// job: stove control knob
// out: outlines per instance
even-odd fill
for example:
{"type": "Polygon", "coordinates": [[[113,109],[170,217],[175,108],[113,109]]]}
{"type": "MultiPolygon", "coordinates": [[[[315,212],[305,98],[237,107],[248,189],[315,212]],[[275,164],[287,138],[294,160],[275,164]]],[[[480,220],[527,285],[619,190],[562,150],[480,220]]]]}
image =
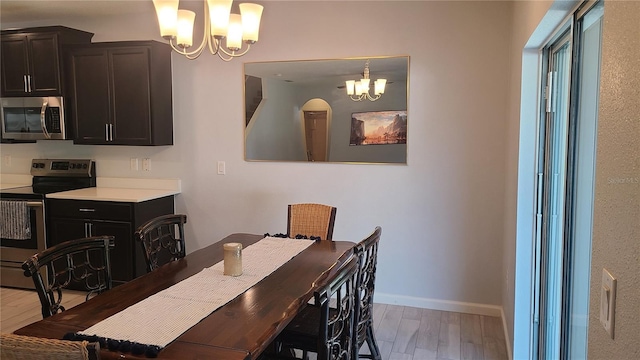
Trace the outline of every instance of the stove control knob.
{"type": "Polygon", "coordinates": [[[88,163],[87,165],[86,163],[82,165],[83,170],[84,169],[87,169],[88,167],[88,163]]]}

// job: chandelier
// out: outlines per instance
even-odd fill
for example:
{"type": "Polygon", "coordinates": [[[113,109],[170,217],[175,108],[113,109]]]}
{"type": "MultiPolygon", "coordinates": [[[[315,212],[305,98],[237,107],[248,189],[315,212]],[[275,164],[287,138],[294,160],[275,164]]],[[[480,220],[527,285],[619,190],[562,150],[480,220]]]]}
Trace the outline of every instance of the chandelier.
{"type": "Polygon", "coordinates": [[[193,46],[193,31],[195,19],[195,12],[178,8],[180,0],[153,0],[154,5],[158,18],[161,36],[168,40],[173,50],[192,60],[199,57],[206,47],[212,55],[217,55],[226,62],[245,54],[249,51],[251,44],[258,42],[259,29],[263,6],[257,4],[247,3],[239,4],[240,14],[231,14],[231,7],[234,0],[204,0],[204,32],[202,42],[193,50],[188,49],[193,46]],[[225,47],[221,44],[225,41],[225,47]]]}
{"type": "Polygon", "coordinates": [[[373,98],[369,93],[370,89],[370,79],[369,60],[366,60],[365,66],[362,79],[358,81],[354,80],[347,80],[346,85],[347,95],[354,101],[361,101],[365,99],[372,101],[378,100],[384,93],[387,80],[385,79],[377,79],[374,83],[374,94],[373,98]]]}

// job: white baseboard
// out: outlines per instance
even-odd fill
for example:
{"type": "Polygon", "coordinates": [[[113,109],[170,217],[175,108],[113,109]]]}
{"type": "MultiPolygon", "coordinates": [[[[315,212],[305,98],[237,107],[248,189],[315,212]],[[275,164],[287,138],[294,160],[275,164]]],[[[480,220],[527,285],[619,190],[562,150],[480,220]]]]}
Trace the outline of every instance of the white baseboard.
{"type": "Polygon", "coordinates": [[[501,317],[504,323],[503,311],[501,306],[453,301],[403,296],[376,292],[374,295],[374,303],[380,303],[407,306],[445,311],[466,313],[480,315],[501,317]]]}

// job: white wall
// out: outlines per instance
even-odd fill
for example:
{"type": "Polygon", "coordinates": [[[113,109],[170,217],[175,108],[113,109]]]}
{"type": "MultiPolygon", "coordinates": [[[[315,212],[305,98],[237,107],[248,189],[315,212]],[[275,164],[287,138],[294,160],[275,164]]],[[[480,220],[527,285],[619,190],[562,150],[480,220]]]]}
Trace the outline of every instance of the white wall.
{"type": "MultiPolygon", "coordinates": [[[[176,211],[189,214],[187,231],[189,252],[207,245],[233,232],[285,232],[287,204],[297,202],[320,202],[338,206],[334,239],[360,240],[370,233],[377,224],[383,226],[376,293],[378,301],[418,305],[449,306],[449,301],[500,306],[503,300],[505,156],[508,150],[506,115],[509,79],[510,2],[378,2],[268,1],[265,9],[260,40],[247,57],[226,64],[206,54],[195,62],[173,55],[175,146],[146,148],[103,146],[78,146],[65,142],[40,142],[34,145],[1,145],[0,151],[13,157],[13,166],[1,168],[4,173],[26,173],[32,157],[95,157],[99,176],[148,177],[181,177],[184,192],[177,197],[176,211]],[[254,61],[373,56],[378,55],[411,55],[409,101],[408,166],[245,162],[243,158],[243,127],[242,61],[254,61]],[[129,171],[129,160],[131,156],[152,158],[152,169],[149,173],[129,171]],[[216,175],[217,160],[227,161],[227,176],[216,175]]],[[[126,17],[90,19],[56,19],[39,25],[60,24],[96,33],[94,41],[141,39],[159,39],[153,7],[149,1],[149,13],[126,17]]],[[[37,24],[3,24],[5,27],[37,24]]]]}

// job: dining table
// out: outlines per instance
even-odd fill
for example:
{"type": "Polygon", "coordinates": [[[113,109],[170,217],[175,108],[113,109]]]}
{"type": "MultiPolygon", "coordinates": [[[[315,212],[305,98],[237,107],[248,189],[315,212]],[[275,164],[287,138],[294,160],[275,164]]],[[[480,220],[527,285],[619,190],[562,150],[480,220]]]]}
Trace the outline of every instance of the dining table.
{"type": "MultiPolygon", "coordinates": [[[[251,287],[200,320],[157,353],[158,359],[215,359],[219,360],[256,359],[299,312],[312,299],[314,292],[329,282],[339,269],[353,254],[354,242],[317,240],[251,287]]],[[[62,339],[66,334],[80,332],[158,293],[175,285],[223,260],[224,256],[223,243],[240,243],[245,248],[264,239],[263,235],[236,233],[228,236],[217,242],[190,253],[181,259],[173,261],[135,279],[104,292],[74,307],[16,330],[15,334],[57,339],[62,339]]],[[[135,355],[119,351],[113,351],[103,347],[100,352],[101,359],[145,359],[146,355],[135,355]]],[[[160,317],[174,310],[169,304],[153,310],[160,317]]]]}

